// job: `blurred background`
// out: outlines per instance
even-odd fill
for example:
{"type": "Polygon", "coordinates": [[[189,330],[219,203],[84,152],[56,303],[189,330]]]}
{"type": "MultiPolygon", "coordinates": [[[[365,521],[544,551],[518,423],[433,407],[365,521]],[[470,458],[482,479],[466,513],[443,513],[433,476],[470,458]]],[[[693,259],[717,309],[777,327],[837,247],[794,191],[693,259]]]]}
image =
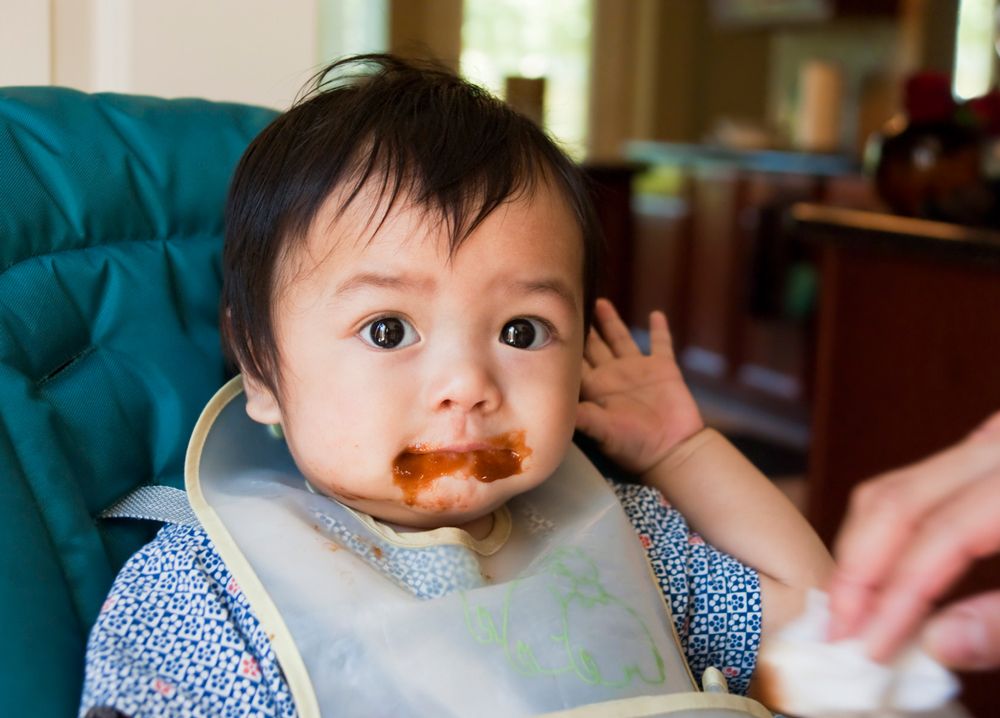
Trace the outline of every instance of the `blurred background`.
{"type": "MultiPolygon", "coordinates": [[[[721,429],[795,500],[828,542],[835,535],[851,488],[863,478],[925,455],[958,439],[1000,404],[1000,97],[997,91],[996,0],[227,0],[0,0],[0,85],[57,84],[85,90],[200,97],[286,108],[306,79],[329,60],[350,53],[387,51],[439,60],[489,88],[544,125],[590,175],[607,241],[604,292],[617,303],[641,342],[650,309],[667,309],[680,362],[710,423],[721,429]]],[[[969,683],[969,705],[981,716],[996,714],[988,677],[969,683]]],[[[959,591],[1000,581],[995,565],[972,577],[959,591]]]]}

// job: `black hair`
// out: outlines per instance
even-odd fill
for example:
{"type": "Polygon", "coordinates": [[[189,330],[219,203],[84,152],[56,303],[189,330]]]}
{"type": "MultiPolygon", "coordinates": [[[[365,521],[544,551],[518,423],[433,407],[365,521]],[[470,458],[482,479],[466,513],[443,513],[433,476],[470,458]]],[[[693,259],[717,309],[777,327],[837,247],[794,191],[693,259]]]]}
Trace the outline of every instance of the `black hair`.
{"type": "Polygon", "coordinates": [[[226,206],[221,325],[225,349],[247,374],[276,392],[279,362],[272,311],[277,266],[293,244],[305,237],[325,201],[336,189],[345,197],[340,212],[371,182],[380,196],[373,210],[373,235],[401,196],[435,213],[448,226],[451,256],[494,209],[506,202],[528,194],[540,183],[548,182],[563,195],[578,222],[584,242],[584,322],[589,327],[595,298],[597,257],[601,241],[588,184],[581,170],[538,126],[483,89],[436,64],[406,60],[389,55],[361,55],[336,61],[317,74],[307,85],[301,99],[272,122],[251,142],[236,168],[226,206]]]}

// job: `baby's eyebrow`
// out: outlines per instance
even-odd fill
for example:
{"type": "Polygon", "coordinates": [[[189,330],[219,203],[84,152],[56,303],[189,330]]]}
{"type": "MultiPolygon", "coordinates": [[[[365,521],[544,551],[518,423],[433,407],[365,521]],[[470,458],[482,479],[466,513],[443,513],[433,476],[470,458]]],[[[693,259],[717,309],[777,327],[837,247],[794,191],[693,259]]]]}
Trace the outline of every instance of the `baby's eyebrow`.
{"type": "Polygon", "coordinates": [[[401,274],[385,274],[373,272],[364,272],[353,275],[339,284],[334,292],[334,296],[342,296],[367,287],[372,287],[405,291],[417,289],[425,292],[433,286],[433,279],[401,274]]]}
{"type": "Polygon", "coordinates": [[[554,296],[567,305],[571,312],[575,312],[577,308],[576,295],[566,283],[557,278],[530,281],[524,280],[511,282],[511,289],[529,294],[544,294],[554,296]]]}
{"type": "MultiPolygon", "coordinates": [[[[334,291],[334,296],[341,297],[368,287],[405,291],[417,290],[425,293],[433,290],[435,283],[433,278],[402,274],[389,274],[374,272],[363,272],[351,276],[340,283],[334,291]]],[[[539,294],[553,296],[561,302],[572,312],[577,311],[577,301],[575,293],[565,282],[557,278],[547,278],[536,280],[514,280],[508,284],[510,291],[525,294],[539,294]]]]}

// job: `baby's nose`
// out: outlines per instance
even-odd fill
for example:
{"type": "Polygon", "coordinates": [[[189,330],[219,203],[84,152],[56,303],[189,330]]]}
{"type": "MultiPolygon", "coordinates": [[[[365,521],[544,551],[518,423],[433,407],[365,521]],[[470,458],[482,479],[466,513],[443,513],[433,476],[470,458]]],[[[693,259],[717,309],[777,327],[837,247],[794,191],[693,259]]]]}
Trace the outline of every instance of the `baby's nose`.
{"type": "Polygon", "coordinates": [[[502,393],[493,371],[486,361],[479,357],[467,356],[457,361],[446,362],[436,373],[431,392],[431,404],[433,409],[438,410],[490,413],[498,409],[502,402],[502,393]]]}

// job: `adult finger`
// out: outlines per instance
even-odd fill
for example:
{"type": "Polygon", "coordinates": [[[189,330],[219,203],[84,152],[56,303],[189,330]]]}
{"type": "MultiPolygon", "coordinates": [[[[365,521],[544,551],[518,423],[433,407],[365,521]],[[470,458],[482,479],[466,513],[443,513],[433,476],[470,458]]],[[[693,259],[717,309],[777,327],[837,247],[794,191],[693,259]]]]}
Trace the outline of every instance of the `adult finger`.
{"type": "Polygon", "coordinates": [[[830,587],[831,624],[830,637],[835,640],[855,633],[860,629],[864,616],[870,612],[874,598],[901,554],[906,550],[924,518],[952,495],[960,493],[972,482],[1000,469],[1000,442],[968,440],[909,467],[891,472],[861,484],[852,493],[847,517],[835,542],[834,553],[837,565],[830,587]]]}
{"type": "Polygon", "coordinates": [[[1000,552],[1000,470],[977,481],[936,509],[933,514],[924,520],[889,577],[878,599],[866,637],[868,652],[877,660],[886,660],[911,636],[936,602],[976,560],[1000,552]]]}
{"type": "Polygon", "coordinates": [[[1000,410],[992,415],[979,426],[970,436],[970,440],[987,442],[1000,441],[1000,410]]]}
{"type": "Polygon", "coordinates": [[[923,517],[943,499],[933,484],[936,475],[912,468],[894,471],[860,484],[851,494],[847,516],[835,542],[833,552],[836,564],[829,588],[831,616],[829,634],[834,641],[857,633],[861,628],[888,571],[911,540],[923,517]]]}
{"type": "Polygon", "coordinates": [[[628,328],[621,319],[612,303],[607,299],[599,298],[595,306],[595,315],[600,333],[616,357],[621,357],[637,355],[641,353],[628,328]]]}
{"type": "Polygon", "coordinates": [[[957,670],[985,670],[1000,668],[1000,590],[968,598],[946,607],[929,621],[923,634],[923,647],[942,663],[957,670]]]}

